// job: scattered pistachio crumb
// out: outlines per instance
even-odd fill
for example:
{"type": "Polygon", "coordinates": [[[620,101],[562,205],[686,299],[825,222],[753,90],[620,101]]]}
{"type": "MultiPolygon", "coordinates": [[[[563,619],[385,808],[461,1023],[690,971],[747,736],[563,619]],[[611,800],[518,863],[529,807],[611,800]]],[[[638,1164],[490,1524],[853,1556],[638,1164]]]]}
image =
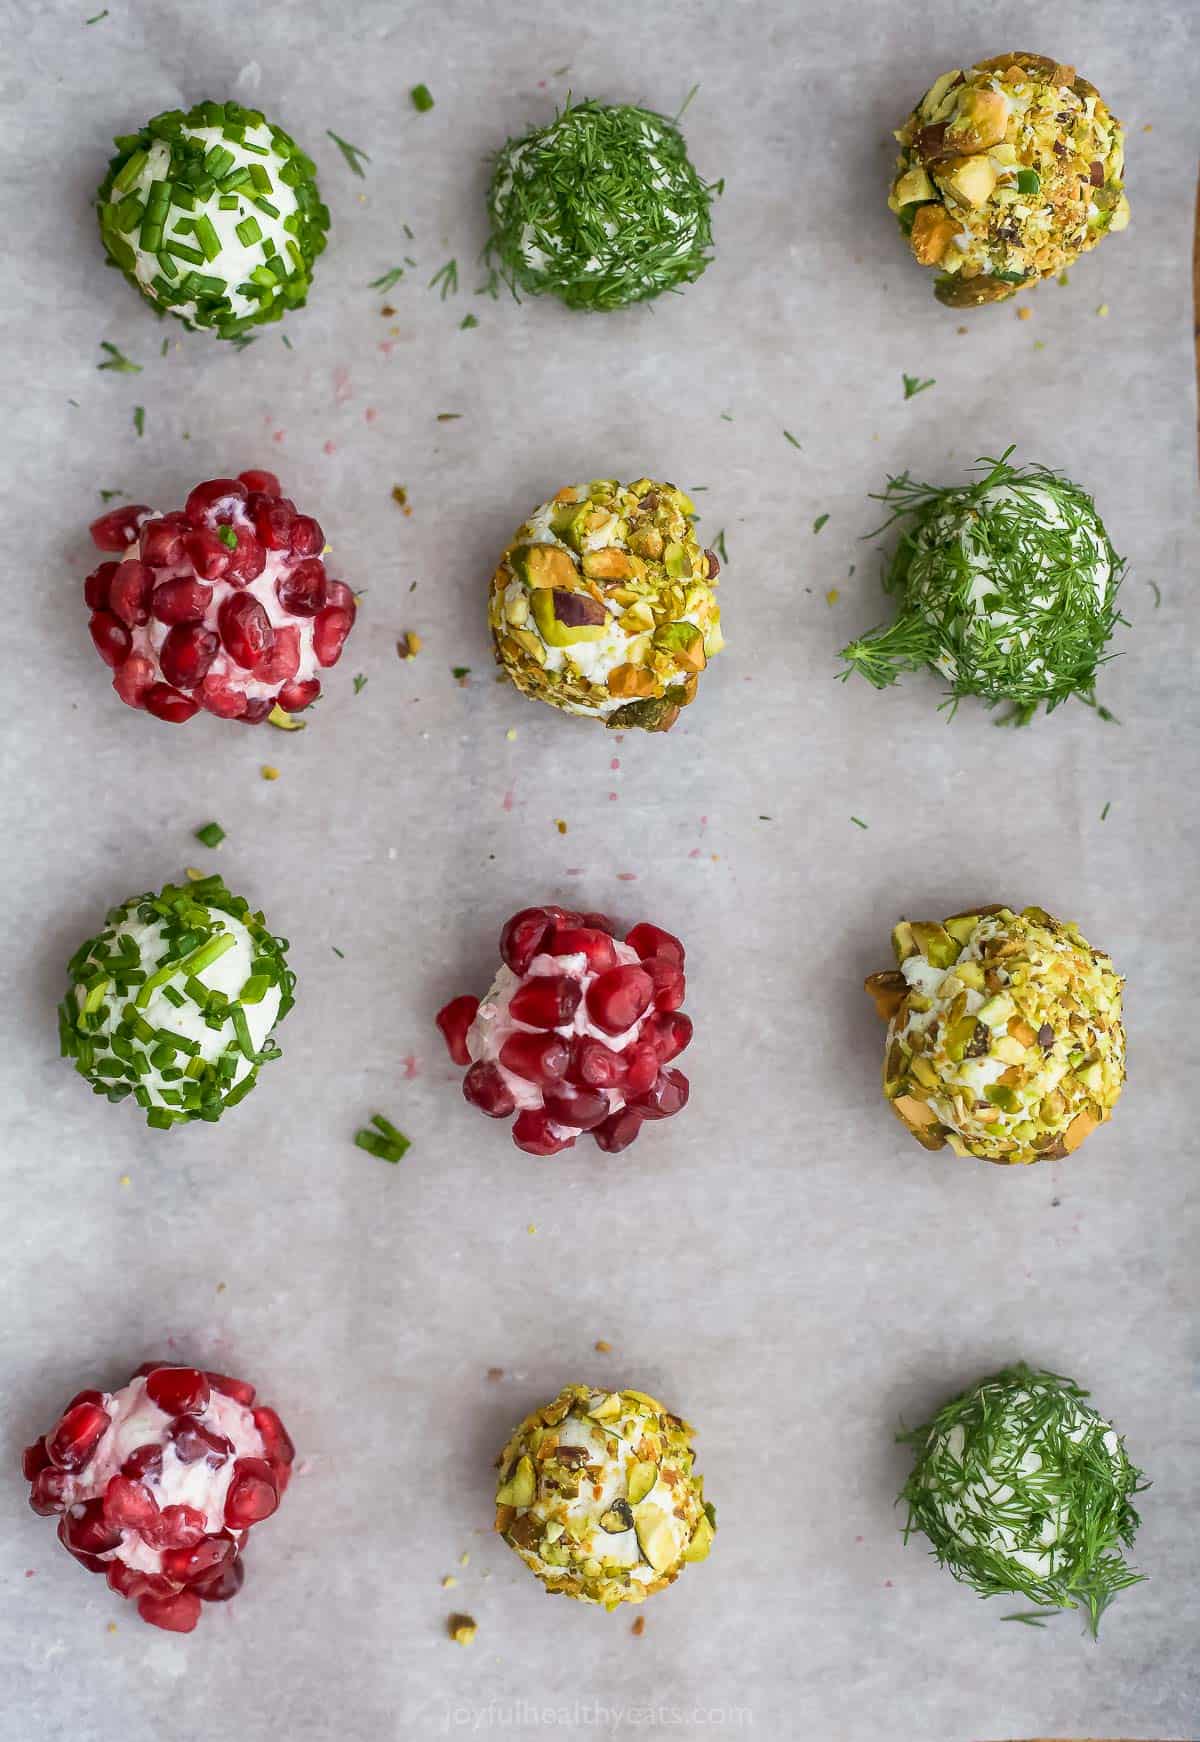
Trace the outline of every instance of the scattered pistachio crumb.
{"type": "Polygon", "coordinates": [[[1017,309],[1016,313],[1019,320],[1026,321],[1032,318],[1033,311],[1031,306],[1027,304],[1022,304],[1017,309]]]}
{"type": "Polygon", "coordinates": [[[556,828],[560,835],[565,835],[568,831],[568,824],[563,818],[558,818],[554,820],[556,828]]]}
{"type": "Polygon", "coordinates": [[[451,1639],[461,1646],[466,1646],[474,1640],[477,1632],[477,1623],[470,1615],[456,1614],[449,1617],[447,1623],[447,1631],[451,1639]]]}
{"type": "Polygon", "coordinates": [[[441,1581],[442,1588],[447,1589],[456,1587],[458,1582],[457,1578],[452,1574],[446,1574],[441,1581]]]}
{"type": "Polygon", "coordinates": [[[835,604],[840,596],[839,589],[835,587],[828,590],[825,595],[827,604],[831,607],[835,604]]]}
{"type": "Polygon", "coordinates": [[[123,1174],[119,1180],[119,1184],[123,1187],[128,1187],[131,1183],[131,1176],[128,1174],[123,1174]]]}
{"type": "Polygon", "coordinates": [[[196,867],[185,867],[185,874],[189,881],[196,882],[203,880],[206,874],[204,871],[196,867]]]}
{"type": "Polygon", "coordinates": [[[464,1568],[468,1566],[470,1561],[470,1556],[469,1552],[465,1551],[459,1556],[459,1565],[464,1568]]]}
{"type": "Polygon", "coordinates": [[[115,1634],[118,1630],[116,1621],[111,1621],[107,1624],[106,1631],[111,1634],[115,1634]]]}
{"type": "Polygon", "coordinates": [[[421,650],[423,643],[422,638],[417,632],[407,631],[398,640],[396,646],[399,659],[409,661],[414,659],[421,650]]]}
{"type": "Polygon", "coordinates": [[[514,727],[510,727],[506,732],[505,736],[508,741],[515,741],[517,737],[517,729],[514,727]]]}
{"type": "Polygon", "coordinates": [[[1046,347],[1045,341],[1039,339],[1034,341],[1033,347],[1035,351],[1043,351],[1046,347]]]}
{"type": "Polygon", "coordinates": [[[631,1626],[631,1632],[634,1637],[641,1637],[645,1631],[646,1622],[644,1616],[638,1616],[633,1622],[631,1626]]]}
{"type": "Polygon", "coordinates": [[[280,772],[278,768],[272,765],[265,764],[261,766],[260,772],[263,780],[270,781],[274,781],[279,778],[280,772]]]}
{"type": "Polygon", "coordinates": [[[595,1341],[594,1347],[595,1351],[601,1353],[610,1353],[612,1348],[611,1343],[603,1339],[595,1341]]]}
{"type": "Polygon", "coordinates": [[[1110,311],[1108,303],[1101,303],[1095,311],[1098,317],[1105,318],[1108,316],[1110,311]]]}
{"type": "Polygon", "coordinates": [[[527,1227],[527,1233],[534,1236],[537,1232],[536,1224],[530,1223],[527,1227]]]}

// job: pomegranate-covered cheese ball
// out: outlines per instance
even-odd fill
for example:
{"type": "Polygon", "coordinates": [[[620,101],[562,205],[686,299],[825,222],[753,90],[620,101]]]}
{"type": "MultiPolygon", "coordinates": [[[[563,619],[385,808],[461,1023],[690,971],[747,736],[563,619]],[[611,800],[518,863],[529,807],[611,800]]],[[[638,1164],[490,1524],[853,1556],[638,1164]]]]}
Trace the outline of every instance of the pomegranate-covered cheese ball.
{"type": "Polygon", "coordinates": [[[694,1473],[693,1428],[654,1399],[637,1390],[606,1391],[579,1384],[567,1386],[552,1403],[532,1413],[520,1424],[499,1456],[495,1528],[550,1592],[615,1609],[622,1602],[639,1602],[673,1582],[687,1563],[707,1559],[715,1531],[715,1509],[703,1500],[703,1479],[694,1473]]]}
{"type": "Polygon", "coordinates": [[[73,1398],[52,1430],[24,1451],[23,1467],[34,1512],[61,1515],[57,1534],[63,1545],[88,1571],[105,1575],[111,1590],[134,1601],[146,1622],[171,1631],[191,1632],[200,1617],[202,1603],[232,1599],[243,1583],[242,1551],[249,1529],[275,1513],[290,1478],[295,1449],[276,1411],[255,1404],[255,1388],[241,1380],[170,1363],[148,1362],[118,1391],[85,1390],[73,1398]]]}
{"type": "Polygon", "coordinates": [[[132,1095],[153,1127],[165,1128],[198,1118],[212,1123],[254,1089],[260,1064],[281,1056],[271,1032],[292,1007],[295,978],[286,961],[287,940],[271,935],[264,918],[214,876],[135,897],[108,912],[106,929],[83,944],[68,965],[71,986],[59,1009],[61,1050],[96,1092],[115,1102],[132,1095]]]}
{"type": "Polygon", "coordinates": [[[653,925],[638,923],[622,941],[606,916],[547,906],[519,911],[503,928],[500,939],[501,966],[484,1001],[465,995],[448,1003],[436,1017],[454,1062],[469,1067],[462,1087],[466,1099],[492,1118],[515,1118],[511,1132],[516,1146],[534,1155],[550,1155],[573,1146],[580,1133],[588,1132],[607,1153],[622,1150],[635,1140],[644,1121],[666,1118],[681,1110],[689,1098],[688,1079],[670,1063],[692,1040],[692,1021],[680,1010],[685,995],[684,948],[677,938],[653,925]]]}
{"type": "Polygon", "coordinates": [[[255,325],[279,320],[287,310],[305,304],[314,262],[325,246],[330,214],[319,198],[314,165],[290,136],[259,113],[232,102],[202,101],[189,110],[156,114],[139,132],[116,137],[117,152],[96,198],[101,236],[110,258],[145,298],[193,328],[204,328],[224,339],[236,339],[255,325]]]}
{"type": "Polygon", "coordinates": [[[102,563],[86,578],[83,595],[92,613],[89,628],[97,653],[114,671],[113,687],[124,702],[174,724],[189,720],[202,708],[220,717],[256,724],[278,708],[290,715],[307,708],[322,692],[318,673],[337,663],[356,616],[355,596],[345,584],[328,576],[322,557],[326,540],[320,524],[282,495],[278,478],[270,472],[254,470],[198,484],[181,510],[161,515],[140,504],[109,511],[90,526],[93,543],[118,557],[102,563]]]}

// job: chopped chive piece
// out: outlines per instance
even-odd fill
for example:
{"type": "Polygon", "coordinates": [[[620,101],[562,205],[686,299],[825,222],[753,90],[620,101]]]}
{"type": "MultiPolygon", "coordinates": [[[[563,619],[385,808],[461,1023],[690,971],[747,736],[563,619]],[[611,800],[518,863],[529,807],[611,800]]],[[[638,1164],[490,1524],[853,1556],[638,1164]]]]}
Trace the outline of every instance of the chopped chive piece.
{"type": "Polygon", "coordinates": [[[787,441],[796,448],[800,449],[802,445],[796,437],[785,428],[782,433],[787,441]]]}
{"type": "Polygon", "coordinates": [[[131,361],[114,345],[104,340],[100,345],[101,350],[108,353],[108,360],[96,366],[100,370],[110,370],[122,373],[134,373],[141,372],[142,366],[131,361]]]}
{"type": "Polygon", "coordinates": [[[133,414],[133,423],[138,437],[144,436],[145,422],[145,408],[139,405],[134,407],[133,414]]]}
{"type": "Polygon", "coordinates": [[[828,521],[830,517],[828,513],[823,513],[814,520],[812,531],[814,535],[819,534],[823,527],[828,521]]]}
{"type": "Polygon", "coordinates": [[[480,323],[476,317],[472,314],[468,313],[460,323],[460,330],[467,330],[478,327],[480,323]]]}
{"type": "MultiPolygon", "coordinates": [[[[248,246],[261,239],[262,231],[258,221],[252,215],[239,222],[235,229],[235,234],[244,245],[248,246]]],[[[231,202],[236,205],[236,198],[231,202]]]]}
{"type": "Polygon", "coordinates": [[[422,83],[413,87],[410,93],[411,100],[414,107],[420,113],[429,112],[434,106],[434,99],[427,86],[422,83]]]}
{"type": "Polygon", "coordinates": [[[215,260],[221,252],[221,242],[215,227],[208,215],[202,213],[195,220],[195,235],[207,261],[215,260]]]}
{"type": "Polygon", "coordinates": [[[869,828],[869,825],[861,819],[856,816],[850,816],[850,821],[860,828],[865,830],[869,828]]]}
{"type": "Polygon", "coordinates": [[[360,164],[359,159],[365,162],[370,162],[369,154],[345,140],[331,130],[327,130],[327,136],[331,138],[338,147],[351,171],[361,179],[365,179],[365,173],[360,164]]]}
{"type": "Polygon", "coordinates": [[[273,184],[266,168],[260,164],[249,165],[249,176],[254,187],[260,194],[270,194],[273,190],[273,184]]]}
{"type": "MultiPolygon", "coordinates": [[[[213,820],[195,831],[195,838],[207,847],[214,849],[226,838],[226,833],[219,823],[213,820]]],[[[231,529],[221,528],[222,531],[231,529]]]]}
{"type": "Polygon", "coordinates": [[[440,298],[444,301],[449,294],[457,293],[458,285],[457,265],[455,259],[451,258],[434,275],[429,282],[428,288],[438,287],[440,291],[440,298]]]}
{"type": "Polygon", "coordinates": [[[139,179],[149,160],[149,153],[145,150],[137,150],[131,155],[113,181],[113,192],[119,195],[125,194],[139,179]]]}
{"type": "Polygon", "coordinates": [[[936,378],[923,379],[903,373],[902,378],[904,386],[904,398],[907,400],[936,384],[936,378]]]}
{"type": "Polygon", "coordinates": [[[168,254],[194,265],[203,264],[205,258],[202,251],[169,238],[164,245],[164,251],[168,254]]]}
{"type": "Polygon", "coordinates": [[[393,287],[404,275],[404,267],[394,267],[387,271],[374,281],[370,281],[368,288],[376,289],[385,292],[393,287]]]}
{"type": "Polygon", "coordinates": [[[279,209],[262,196],[254,198],[253,202],[258,210],[263,212],[273,218],[278,218],[280,215],[279,209]]]}
{"type": "Polygon", "coordinates": [[[410,1140],[382,1115],[376,1114],[371,1117],[370,1123],[376,1129],[364,1128],[355,1133],[354,1143],[360,1148],[380,1159],[393,1163],[399,1162],[411,1146],[410,1140]]]}

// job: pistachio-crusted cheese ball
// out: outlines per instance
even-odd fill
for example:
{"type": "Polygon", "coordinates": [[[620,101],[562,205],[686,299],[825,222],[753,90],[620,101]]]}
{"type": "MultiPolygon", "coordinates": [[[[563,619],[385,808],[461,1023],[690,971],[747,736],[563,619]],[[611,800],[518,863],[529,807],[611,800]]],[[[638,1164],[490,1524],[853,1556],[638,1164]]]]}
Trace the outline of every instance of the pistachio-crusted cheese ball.
{"type": "Polygon", "coordinates": [[[703,1479],[693,1473],[692,1428],[652,1398],[634,1389],[608,1392],[580,1384],[565,1387],[551,1404],[533,1412],[520,1424],[499,1457],[495,1528],[550,1591],[613,1608],[622,1602],[638,1602],[675,1581],[685,1563],[707,1558],[715,1530],[715,1509],[703,1500],[703,1479]]]}
{"type": "Polygon", "coordinates": [[[724,645],[714,587],[720,566],[714,552],[700,547],[693,528],[691,499],[675,486],[643,478],[626,486],[609,479],[564,488],[527,518],[501,559],[490,586],[489,615],[498,660],[519,689],[568,712],[597,718],[612,729],[667,730],[694,696],[705,665],[724,645]]]}
{"type": "Polygon", "coordinates": [[[892,932],[899,969],[871,976],[866,984],[888,1024],[883,1090],[896,1116],[928,1150],[950,1145],[957,1154],[1011,1164],[1061,1158],[1077,1149],[1090,1132],[1110,1117],[1124,1082],[1125,1040],[1121,1017],[1121,980],[1107,955],[1091,947],[1073,924],[1056,920],[1036,906],[1017,913],[1003,906],[983,908],[936,923],[901,921],[892,932]]]}
{"type": "Polygon", "coordinates": [[[904,1539],[917,1530],[927,1535],[937,1561],[983,1596],[1016,1595],[1046,1608],[1085,1608],[1094,1635],[1100,1614],[1115,1594],[1144,1577],[1128,1568],[1118,1544],[1131,1544],[1140,1522],[1131,1497],[1147,1484],[1125,1454],[1123,1440],[1086,1400],[1089,1394],[1069,1379],[1019,1363],[983,1381],[950,1401],[926,1424],[901,1438],[915,1449],[916,1464],[900,1497],[909,1507],[904,1539]]]}
{"type": "Polygon", "coordinates": [[[695,173],[677,124],[661,114],[632,105],[607,105],[590,100],[566,108],[550,125],[508,142],[497,155],[488,197],[491,232],[487,257],[514,293],[557,295],[571,309],[613,310],[698,279],[711,259],[710,211],[712,188],[695,173]]]}
{"type": "Polygon", "coordinates": [[[952,697],[976,696],[988,706],[1009,705],[1008,722],[1026,724],[1044,704],[1047,714],[1074,695],[1094,707],[1096,675],[1119,617],[1117,595],[1124,569],[1090,495],[1070,480],[1040,465],[1011,466],[1011,448],[999,458],[978,461],[979,479],[966,486],[942,487],[919,483],[906,474],[891,478],[880,498],[890,512],[882,531],[899,525],[900,538],[884,573],[884,590],[898,599],[898,614],[842,649],[846,677],[855,670],[879,689],[895,683],[902,672],[930,666],[948,681],[952,697]]]}
{"type": "Polygon", "coordinates": [[[189,110],[159,113],[136,133],[116,137],[117,150],[96,199],[105,250],[144,297],[194,328],[206,328],[221,338],[236,338],[257,324],[274,321],[305,302],[315,260],[325,247],[330,215],[318,196],[315,166],[289,135],[255,111],[231,102],[202,101],[189,110]]]}
{"type": "Polygon", "coordinates": [[[253,1090],[260,1065],[281,1055],[271,1032],[292,1006],[295,977],[286,964],[287,940],[275,937],[243,898],[232,895],[217,874],[134,898],[108,912],[106,929],[82,945],[69,964],[71,986],[59,1010],[61,1048],[97,1092],[116,1102],[131,1095],[146,1112],[148,1125],[161,1128],[196,1119],[213,1122],[253,1090]]]}
{"type": "Polygon", "coordinates": [[[1109,112],[1095,88],[1069,67],[1039,55],[1016,52],[946,73],[935,82],[896,135],[902,149],[888,199],[919,263],[936,269],[935,294],[948,306],[965,307],[1006,299],[1018,289],[1061,272],[1110,231],[1125,229],[1131,215],[1123,189],[1124,141],[1121,125],[1109,112]]]}

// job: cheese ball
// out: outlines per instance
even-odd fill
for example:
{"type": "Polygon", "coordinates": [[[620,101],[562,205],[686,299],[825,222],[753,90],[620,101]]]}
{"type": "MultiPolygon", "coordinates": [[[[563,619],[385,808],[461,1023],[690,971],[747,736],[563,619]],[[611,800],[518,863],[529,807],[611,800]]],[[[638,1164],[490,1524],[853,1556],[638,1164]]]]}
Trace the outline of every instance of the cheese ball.
{"type": "Polygon", "coordinates": [[[636,1390],[607,1391],[579,1384],[566,1386],[552,1403],[526,1417],[499,1456],[495,1527],[551,1594],[562,1594],[613,1609],[623,1602],[639,1602],[673,1582],[687,1563],[707,1558],[715,1530],[715,1509],[703,1500],[703,1480],[694,1473],[693,1429],[652,1398],[636,1390]]]}
{"type": "Polygon", "coordinates": [[[1014,51],[938,77],[896,135],[901,150],[888,201],[919,263],[939,272],[933,288],[940,302],[958,308],[1003,300],[1043,278],[1060,274],[1107,233],[1125,229],[1131,213],[1123,188],[1124,135],[1094,87],[1068,66],[1039,55],[1014,51]]]}
{"type": "Polygon", "coordinates": [[[915,1465],[900,1498],[909,1508],[904,1534],[924,1533],[938,1562],[983,1596],[1016,1596],[1045,1608],[1083,1608],[1094,1636],[1100,1613],[1115,1594],[1143,1577],[1128,1568],[1118,1545],[1131,1544],[1140,1521],[1131,1499],[1146,1483],[1125,1453],[1123,1440],[1086,1400],[1089,1394],[1069,1379],[1018,1364],[988,1378],[951,1400],[925,1425],[900,1437],[915,1449],[915,1465]]]}
{"type": "Polygon", "coordinates": [[[515,294],[553,294],[574,310],[605,311],[650,299],[699,278],[711,260],[711,188],[695,173],[676,122],[656,112],[630,105],[606,105],[590,100],[566,107],[553,123],[507,143],[497,155],[488,196],[491,236],[486,253],[495,272],[515,294]]]}
{"type": "Polygon", "coordinates": [[[281,1056],[271,1033],[292,1007],[295,977],[286,964],[287,939],[275,938],[245,900],[231,894],[218,874],[130,899],[108,913],[106,929],[83,944],[69,963],[71,986],[59,1009],[61,1051],[97,1093],[114,1102],[131,1096],[146,1113],[147,1125],[161,1129],[196,1119],[213,1122],[255,1088],[260,1065],[281,1056]]]}
{"type": "Polygon", "coordinates": [[[1037,906],[1019,912],[993,905],[935,923],[900,921],[892,934],[898,969],[870,976],[866,983],[888,1025],[883,1078],[885,1096],[897,1117],[928,1150],[948,1145],[958,1154],[1010,1165],[1066,1157],[1113,1112],[1125,1078],[1125,1038],[1121,1018],[1122,982],[1107,955],[1091,947],[1073,924],[1057,920],[1037,906]]]}
{"type": "Polygon", "coordinates": [[[290,136],[258,112],[231,102],[202,101],[186,112],[173,110],[155,116],[137,133],[116,137],[117,151],[96,197],[101,236],[110,257],[144,298],[193,327],[205,329],[222,339],[238,338],[259,324],[276,321],[306,300],[314,262],[325,246],[330,214],[318,195],[315,166],[290,136]]]}
{"type": "Polygon", "coordinates": [[[695,534],[691,499],[675,486],[643,478],[627,486],[608,479],[564,488],[528,516],[503,555],[490,584],[489,615],[498,663],[521,691],[569,713],[597,719],[609,728],[666,731],[694,698],[704,667],[724,646],[714,589],[720,566],[714,551],[702,549],[695,534]]]}

